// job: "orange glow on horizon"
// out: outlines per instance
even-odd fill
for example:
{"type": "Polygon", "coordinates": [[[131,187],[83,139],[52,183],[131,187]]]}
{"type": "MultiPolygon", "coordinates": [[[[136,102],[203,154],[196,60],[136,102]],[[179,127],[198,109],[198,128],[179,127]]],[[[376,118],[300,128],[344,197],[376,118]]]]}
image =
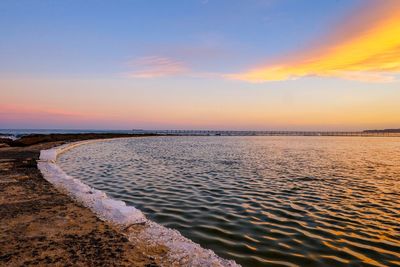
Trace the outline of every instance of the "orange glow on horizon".
{"type": "MultiPolygon", "coordinates": [[[[400,1],[386,0],[384,1],[377,1],[380,6],[373,5],[369,7],[367,12],[356,15],[356,19],[348,23],[349,25],[357,24],[358,20],[363,19],[367,21],[361,28],[333,44],[329,44],[326,48],[319,48],[301,54],[301,59],[296,55],[291,59],[279,63],[261,67],[250,70],[243,73],[227,75],[228,78],[254,82],[276,81],[287,80],[310,76],[327,77],[333,77],[371,82],[389,82],[395,79],[393,74],[400,73],[400,1]],[[378,12],[378,18],[374,20],[366,18],[366,16],[377,15],[378,12]]],[[[345,23],[342,27],[346,27],[345,23]]]]}

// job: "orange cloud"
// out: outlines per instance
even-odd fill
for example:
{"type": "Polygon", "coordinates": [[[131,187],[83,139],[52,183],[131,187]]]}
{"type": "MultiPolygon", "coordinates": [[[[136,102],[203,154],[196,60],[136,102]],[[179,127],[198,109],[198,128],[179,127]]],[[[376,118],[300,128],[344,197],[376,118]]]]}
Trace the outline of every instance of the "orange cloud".
{"type": "Polygon", "coordinates": [[[389,82],[395,79],[394,75],[400,72],[400,0],[375,0],[372,4],[355,13],[326,38],[327,44],[318,46],[306,51],[292,55],[292,57],[275,63],[266,65],[241,73],[226,75],[227,78],[253,82],[277,81],[295,79],[308,76],[327,77],[333,77],[371,82],[389,82]]]}
{"type": "Polygon", "coordinates": [[[127,75],[130,77],[137,78],[154,78],[161,77],[174,76],[182,74],[188,72],[188,68],[186,66],[183,62],[166,57],[150,56],[148,57],[144,57],[134,61],[130,64],[135,70],[127,75]]]}

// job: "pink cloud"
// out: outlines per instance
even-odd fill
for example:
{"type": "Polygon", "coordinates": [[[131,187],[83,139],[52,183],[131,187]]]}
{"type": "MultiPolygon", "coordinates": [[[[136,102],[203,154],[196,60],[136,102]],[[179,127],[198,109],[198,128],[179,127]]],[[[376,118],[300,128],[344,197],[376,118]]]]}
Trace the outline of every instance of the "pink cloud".
{"type": "Polygon", "coordinates": [[[21,105],[2,105],[0,109],[0,129],[2,125],[4,127],[7,125],[27,125],[27,127],[37,126],[40,127],[47,127],[47,125],[53,125],[56,127],[62,127],[69,124],[80,123],[84,125],[91,122],[94,119],[98,119],[96,116],[89,114],[72,112],[68,111],[51,108],[44,108],[33,106],[29,107],[21,105]]]}
{"type": "Polygon", "coordinates": [[[185,74],[189,72],[188,67],[181,61],[174,59],[166,57],[154,56],[149,56],[147,57],[143,57],[133,61],[129,64],[134,70],[128,74],[129,77],[138,78],[151,78],[164,77],[175,76],[185,74]]]}
{"type": "Polygon", "coordinates": [[[64,117],[64,118],[68,117],[72,117],[74,118],[83,116],[83,114],[66,111],[62,110],[54,109],[46,109],[35,107],[33,106],[29,107],[22,105],[3,105],[0,109],[0,116],[11,115],[17,116],[29,114],[35,114],[45,116],[51,116],[64,117]]]}

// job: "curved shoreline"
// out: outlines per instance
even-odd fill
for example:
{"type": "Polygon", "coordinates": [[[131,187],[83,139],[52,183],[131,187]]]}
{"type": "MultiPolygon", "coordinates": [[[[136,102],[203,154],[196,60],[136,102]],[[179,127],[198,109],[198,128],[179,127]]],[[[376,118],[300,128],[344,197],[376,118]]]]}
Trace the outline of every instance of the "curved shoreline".
{"type": "Polygon", "coordinates": [[[232,260],[223,259],[215,254],[212,250],[202,248],[200,245],[184,237],[176,230],[170,229],[160,225],[146,218],[141,211],[132,206],[127,206],[125,202],[113,199],[107,196],[104,192],[90,187],[79,180],[68,175],[56,164],[57,156],[77,146],[97,142],[114,140],[116,139],[96,139],[71,143],[45,150],[41,150],[38,167],[44,178],[57,188],[71,196],[77,201],[87,207],[92,211],[101,219],[109,222],[117,226],[123,234],[127,236],[131,242],[137,245],[148,246],[165,246],[168,250],[166,257],[166,261],[169,265],[188,266],[241,266],[232,260]],[[140,230],[131,231],[130,227],[134,225],[141,225],[140,230]]]}

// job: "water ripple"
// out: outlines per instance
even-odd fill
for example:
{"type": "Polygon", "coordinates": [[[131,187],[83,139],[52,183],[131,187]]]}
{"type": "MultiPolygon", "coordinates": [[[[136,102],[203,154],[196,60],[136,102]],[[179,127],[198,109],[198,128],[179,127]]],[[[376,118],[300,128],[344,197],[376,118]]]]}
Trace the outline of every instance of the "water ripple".
{"type": "Polygon", "coordinates": [[[214,250],[221,256],[234,259],[245,266],[400,266],[400,140],[395,138],[323,137],[155,137],[107,141],[78,147],[62,155],[59,160],[61,166],[68,174],[80,178],[88,184],[141,209],[150,218],[168,227],[174,228],[201,245],[214,250]]]}

